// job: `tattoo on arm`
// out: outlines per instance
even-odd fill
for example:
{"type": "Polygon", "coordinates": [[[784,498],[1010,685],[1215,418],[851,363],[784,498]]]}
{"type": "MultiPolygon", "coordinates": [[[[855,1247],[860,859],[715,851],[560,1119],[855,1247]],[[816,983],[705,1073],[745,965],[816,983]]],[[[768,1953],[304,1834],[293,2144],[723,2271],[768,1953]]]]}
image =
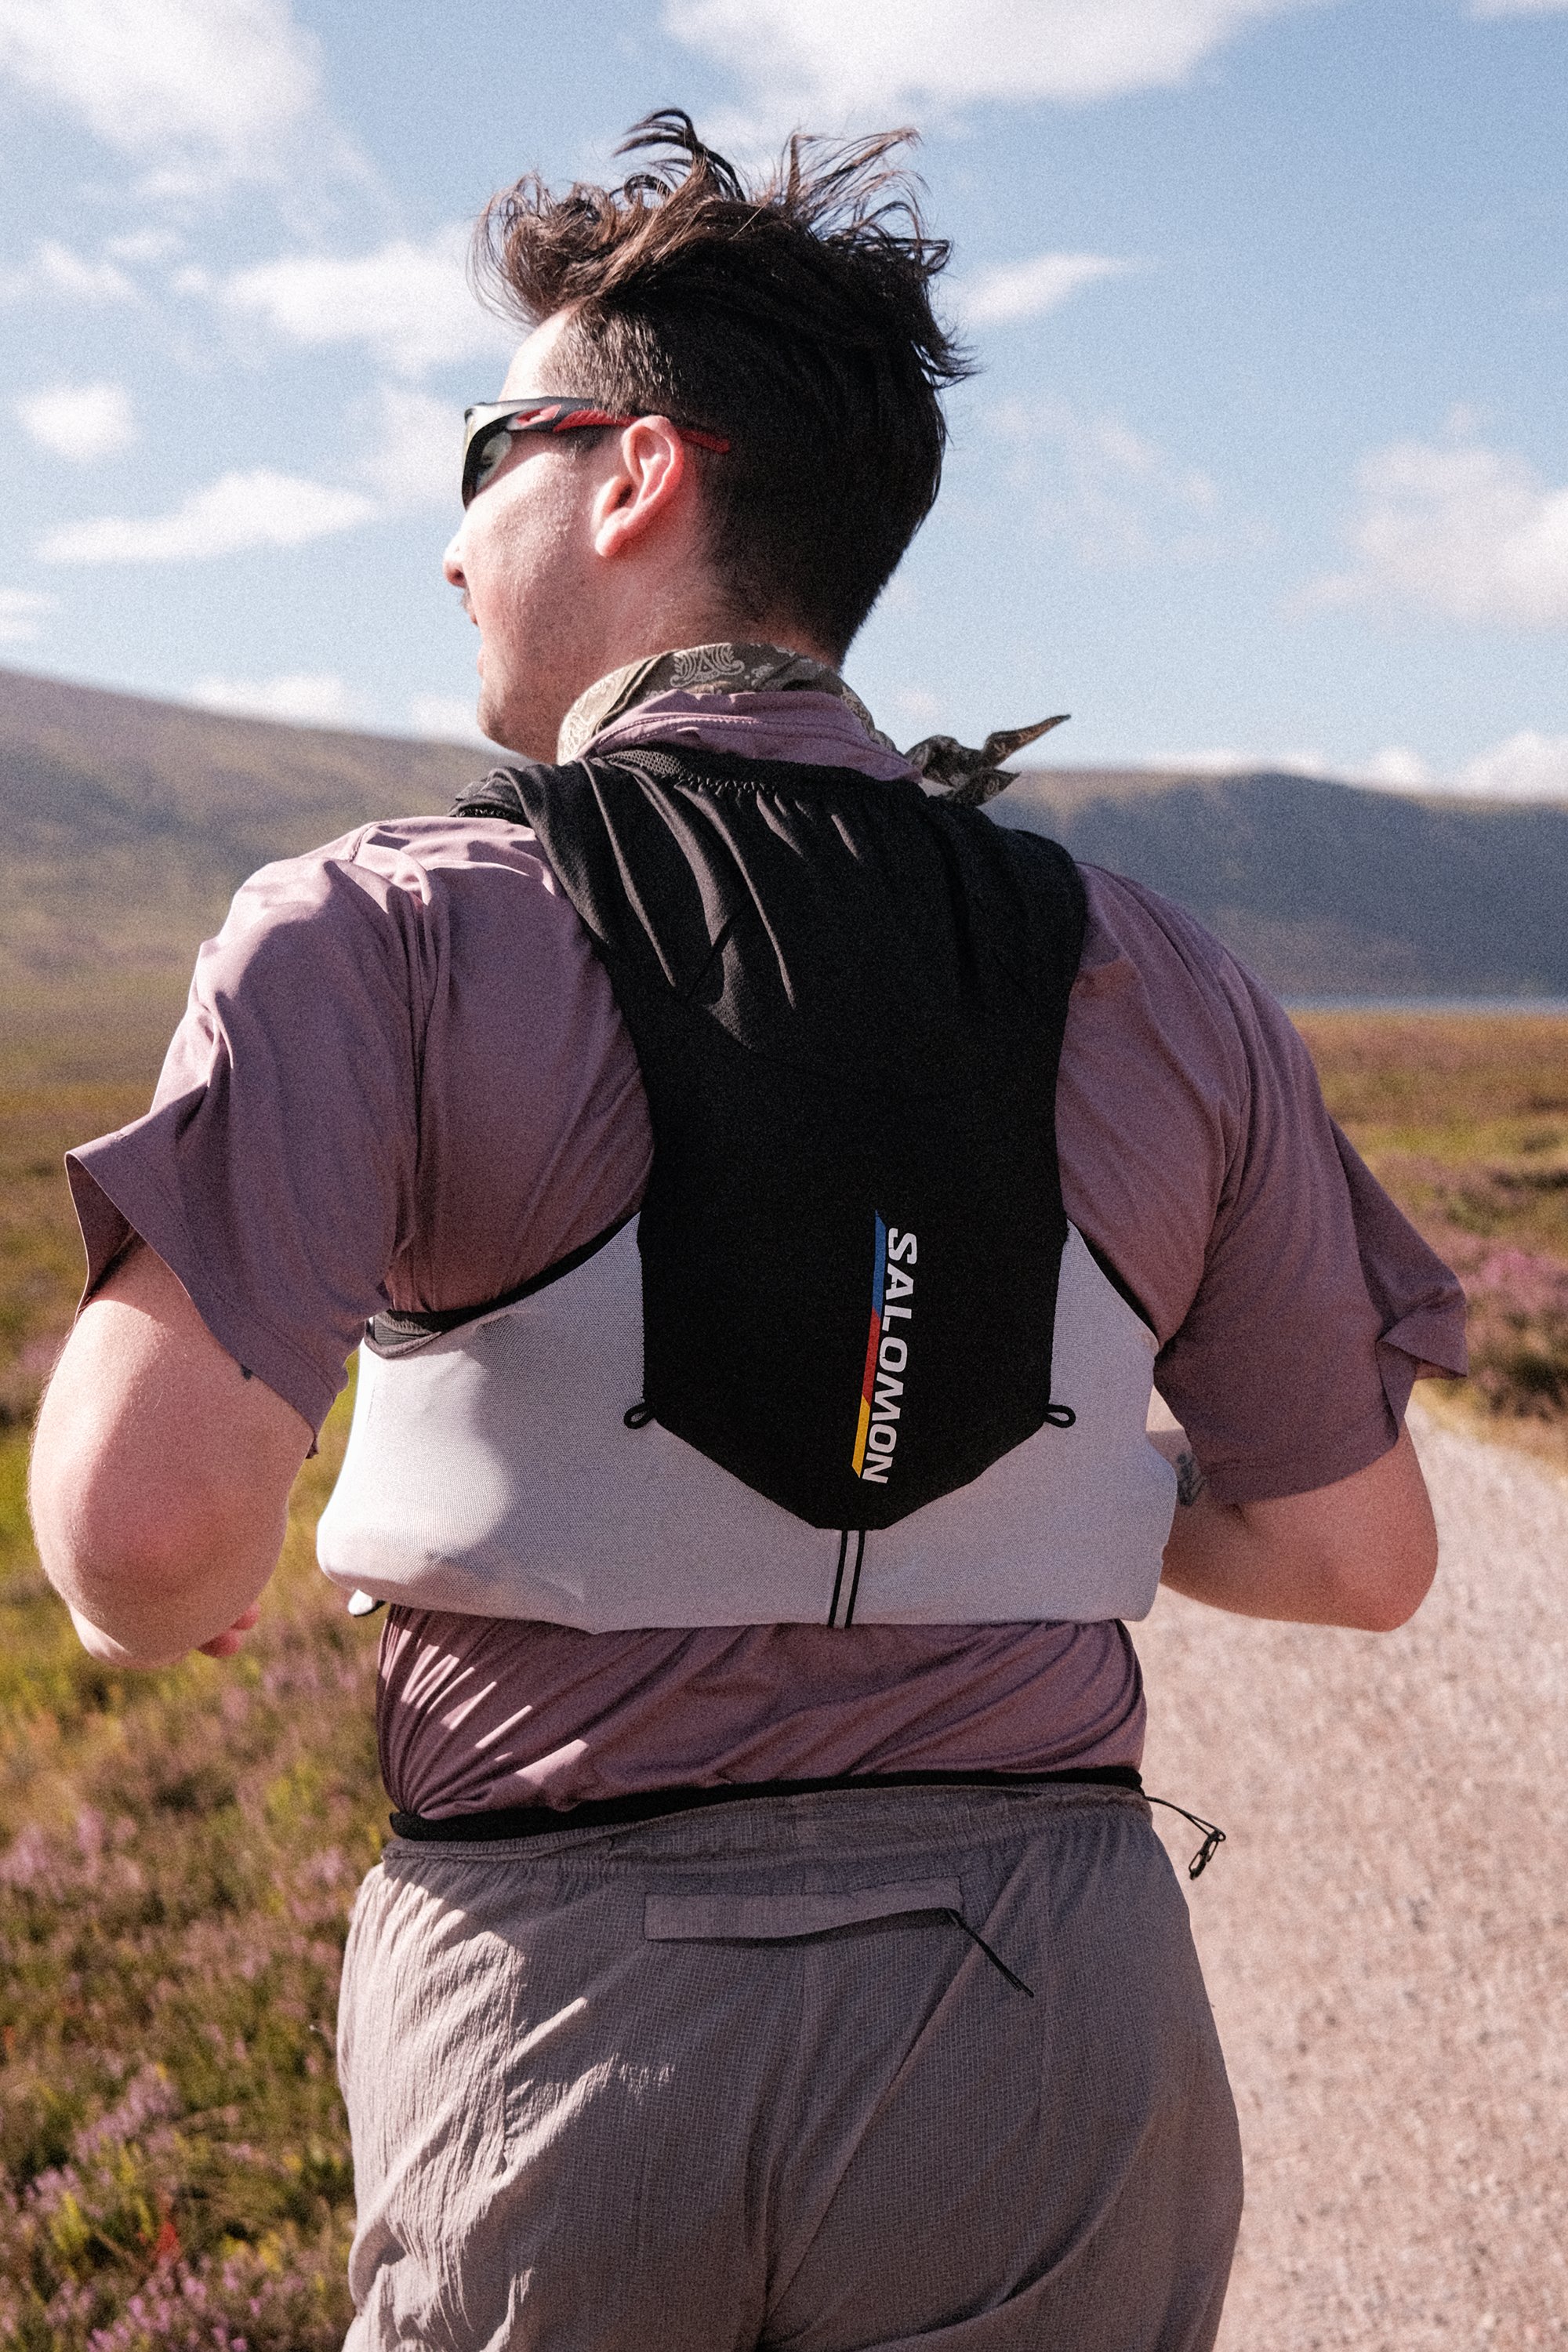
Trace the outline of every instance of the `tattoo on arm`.
{"type": "Polygon", "coordinates": [[[1207,1485],[1207,1481],[1191,1451],[1184,1450],[1178,1455],[1175,1465],[1177,1479],[1177,1502],[1183,1506],[1192,1506],[1207,1485]]]}

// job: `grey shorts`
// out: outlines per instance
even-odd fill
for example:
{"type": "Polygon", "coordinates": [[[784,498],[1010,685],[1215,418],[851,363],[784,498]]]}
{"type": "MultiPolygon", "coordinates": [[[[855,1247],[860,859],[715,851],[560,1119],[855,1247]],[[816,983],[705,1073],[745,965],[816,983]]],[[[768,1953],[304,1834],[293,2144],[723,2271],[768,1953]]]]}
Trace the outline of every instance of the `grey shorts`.
{"type": "Polygon", "coordinates": [[[1126,1791],[1057,1789],[850,1791],[750,1801],[649,1822],[488,1845],[392,1843],[359,1896],[344,1969],[339,2055],[356,2158],[351,2352],[417,2345],[430,2352],[1207,2352],[1216,2331],[1241,2203],[1236,2116],[1180,1892],[1142,1800],[1126,1791]],[[1021,1991],[950,1916],[956,1910],[1030,1990],[1021,1991]]]}

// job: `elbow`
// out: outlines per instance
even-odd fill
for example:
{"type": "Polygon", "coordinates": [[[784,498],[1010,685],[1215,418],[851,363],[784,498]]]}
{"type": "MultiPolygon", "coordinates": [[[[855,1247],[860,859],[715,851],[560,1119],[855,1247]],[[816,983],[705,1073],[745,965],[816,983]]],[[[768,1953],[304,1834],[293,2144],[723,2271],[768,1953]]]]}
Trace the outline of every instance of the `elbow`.
{"type": "Polygon", "coordinates": [[[1438,1563],[1438,1537],[1432,1506],[1408,1432],[1402,1429],[1395,1445],[1369,1468],[1331,1491],[1343,1501],[1353,1496],[1356,1508],[1335,1512],[1330,1529],[1331,1577],[1344,1605],[1336,1618],[1338,1622],[1369,1632],[1389,1633],[1409,1623],[1431,1588],[1438,1563]]]}
{"type": "Polygon", "coordinates": [[[115,1637],[92,1619],[81,1607],[68,1603],[68,1609],[79,1641],[88,1655],[103,1664],[133,1670],[153,1670],[176,1663],[184,1654],[184,1648],[115,1637]]]}
{"type": "Polygon", "coordinates": [[[163,1543],[129,1543],[122,1528],[109,1542],[82,1542],[44,1559],[46,1572],[67,1606],[84,1650],[101,1664],[150,1670],[174,1663],[191,1646],[177,1629],[184,1613],[180,1607],[180,1580],[173,1550],[163,1543]]]}
{"type": "Polygon", "coordinates": [[[49,1580],[65,1602],[88,1654],[109,1665],[149,1669],[174,1663],[190,1644],[179,1636],[180,1600],[195,1567],[212,1548],[213,1528],[187,1524],[167,1497],[157,1510],[138,1510],[89,1475],[75,1480],[42,1475],[36,1459],[31,1502],[39,1558],[49,1580]]]}

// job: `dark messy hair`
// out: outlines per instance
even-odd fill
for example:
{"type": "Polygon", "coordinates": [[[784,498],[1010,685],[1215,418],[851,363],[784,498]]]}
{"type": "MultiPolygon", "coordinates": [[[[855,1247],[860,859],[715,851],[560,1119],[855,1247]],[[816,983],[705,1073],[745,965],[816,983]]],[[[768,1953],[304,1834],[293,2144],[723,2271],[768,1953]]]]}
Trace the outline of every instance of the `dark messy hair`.
{"type": "Polygon", "coordinates": [[[728,455],[693,453],[701,470],[710,561],[737,622],[792,621],[841,657],[938,494],[946,434],[939,393],[971,372],[969,359],[934,316],[930,293],[950,247],[928,234],[919,209],[920,183],[893,157],[915,137],[906,129],[840,144],[795,135],[772,175],[755,185],[702,142],[686,113],[667,109],[637,124],[617,152],[653,152],[617,189],[579,184],[557,196],[533,173],[492,198],[476,228],[474,272],[481,292],[530,324],[565,310],[571,319],[552,357],[550,390],[587,396],[618,410],[660,414],[729,439],[728,455]]]}

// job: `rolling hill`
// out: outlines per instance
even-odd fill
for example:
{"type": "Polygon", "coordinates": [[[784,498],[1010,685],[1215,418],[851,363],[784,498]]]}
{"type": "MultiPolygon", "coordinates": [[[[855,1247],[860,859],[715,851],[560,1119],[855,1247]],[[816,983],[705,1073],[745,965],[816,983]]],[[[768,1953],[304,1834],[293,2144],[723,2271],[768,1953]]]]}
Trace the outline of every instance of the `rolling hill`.
{"type": "Polygon", "coordinates": [[[201,905],[218,912],[237,881],[261,863],[329,839],[370,817],[443,808],[459,786],[489,764],[482,751],[221,716],[133,697],[0,670],[0,853],[7,886],[0,919],[0,953],[70,960],[105,921],[111,938],[142,938],[155,952],[165,911],[201,905]],[[22,921],[24,896],[38,920],[22,921]]]}
{"type": "Polygon", "coordinates": [[[1276,990],[1289,996],[1568,996],[1568,803],[1490,803],[1396,794],[1289,774],[1214,776],[1057,770],[1030,773],[993,806],[1001,822],[1038,826],[1058,837],[1079,858],[1132,875],[1189,906],[1276,990]]]}
{"type": "MultiPolygon", "coordinates": [[[[216,928],[233,887],[258,864],[331,837],[374,816],[440,810],[489,763],[484,751],[237,719],[0,669],[0,1005],[8,1026],[58,1017],[66,997],[83,1022],[145,1017],[166,1029],[199,940],[216,928]]],[[[993,809],[1001,822],[1051,831],[1079,856],[1128,872],[1188,904],[1275,987],[1291,994],[1568,994],[1568,807],[1447,803],[1281,774],[1204,777],[1172,772],[1050,770],[1027,773],[993,809]]]]}
{"type": "Polygon", "coordinates": [[[219,925],[234,887],[258,865],[331,838],[374,816],[441,810],[489,763],[481,751],[227,717],[0,669],[0,1055],[28,1062],[47,1037],[54,1068],[68,1031],[76,1044],[67,1061],[83,1076],[156,1059],[178,1013],[196,946],[219,925]]]}

